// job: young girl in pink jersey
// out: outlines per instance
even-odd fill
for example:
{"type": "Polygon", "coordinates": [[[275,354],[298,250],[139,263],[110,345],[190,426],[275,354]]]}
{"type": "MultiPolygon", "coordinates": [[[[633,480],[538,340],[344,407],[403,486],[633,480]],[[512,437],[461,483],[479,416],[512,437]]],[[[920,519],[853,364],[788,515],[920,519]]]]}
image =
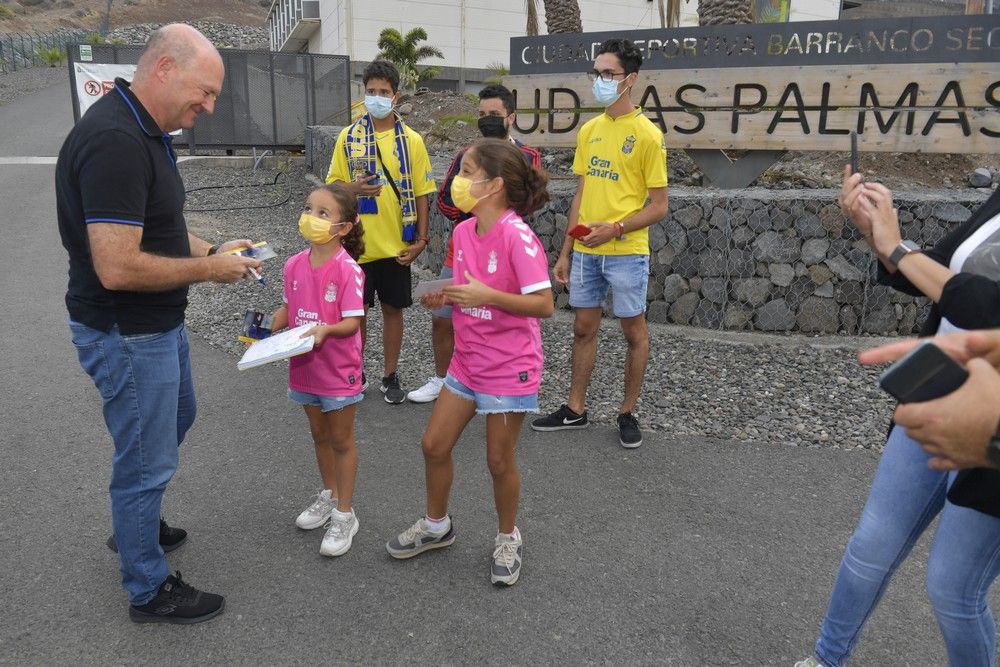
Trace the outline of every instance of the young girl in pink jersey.
{"type": "Polygon", "coordinates": [[[364,274],[355,259],[363,253],[363,231],[358,219],[357,200],[347,189],[339,185],[326,185],[313,190],[306,200],[299,222],[299,231],[311,247],[289,258],[284,268],[284,304],[273,315],[274,330],[315,323],[303,336],[316,336],[313,351],[290,359],[288,396],[291,400],[304,406],[314,443],[317,461],[324,488],[313,503],[297,517],[296,524],[302,529],[313,529],[325,524],[327,529],[319,552],[327,556],[338,556],[348,551],[360,524],[351,505],[357,469],[357,455],[354,431],[355,404],[362,399],[362,359],[360,326],[364,312],[363,300],[364,274]]]}
{"type": "Polygon", "coordinates": [[[421,303],[432,310],[453,303],[455,350],[444,385],[422,440],[427,490],[427,514],[385,546],[392,557],[403,559],[454,543],[456,533],[447,509],[453,475],[452,450],[468,422],[477,414],[486,414],[486,456],[493,483],[499,529],[493,544],[491,582],[511,586],[518,580],[522,559],[522,538],[515,524],[521,481],[514,454],[525,413],[538,411],[537,394],[541,378],[543,359],[539,319],[553,314],[553,300],[545,250],[521,216],[528,215],[548,200],[546,175],[528,165],[520,151],[510,142],[491,139],[478,142],[464,156],[460,173],[453,181],[452,196],[457,208],[475,215],[454,228],[454,284],[439,293],[425,296],[421,303]]]}

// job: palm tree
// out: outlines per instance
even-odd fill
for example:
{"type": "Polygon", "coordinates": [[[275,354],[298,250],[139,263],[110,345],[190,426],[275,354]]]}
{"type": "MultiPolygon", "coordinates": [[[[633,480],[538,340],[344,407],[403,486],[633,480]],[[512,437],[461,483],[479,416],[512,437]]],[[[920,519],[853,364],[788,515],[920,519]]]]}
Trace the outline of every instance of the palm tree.
{"type": "Polygon", "coordinates": [[[417,83],[430,80],[440,73],[441,68],[437,66],[418,67],[418,61],[432,57],[443,58],[443,53],[438,48],[426,45],[418,47],[419,43],[428,39],[427,31],[420,27],[414,28],[403,35],[396,29],[388,27],[381,31],[377,45],[380,50],[375,59],[389,60],[396,66],[400,73],[401,86],[406,89],[413,89],[417,83]]]}
{"type": "Polygon", "coordinates": [[[538,36],[539,32],[539,24],[536,0],[526,0],[526,36],[538,36]]]}
{"type": "Polygon", "coordinates": [[[754,23],[751,7],[751,0],[699,0],[698,7],[699,25],[704,26],[727,24],[750,24],[754,23]]]}
{"type": "Polygon", "coordinates": [[[583,31],[579,5],[577,0],[543,0],[546,24],[548,34],[567,33],[579,33],[583,31]]]}

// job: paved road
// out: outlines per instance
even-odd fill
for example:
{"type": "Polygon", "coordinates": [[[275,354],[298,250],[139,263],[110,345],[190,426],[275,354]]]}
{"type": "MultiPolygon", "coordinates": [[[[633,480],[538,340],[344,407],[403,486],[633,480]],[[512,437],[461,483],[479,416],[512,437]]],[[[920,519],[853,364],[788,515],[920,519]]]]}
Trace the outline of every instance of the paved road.
{"type": "MultiPolygon", "coordinates": [[[[452,548],[400,564],[386,557],[383,541],[415,519],[421,509],[423,476],[418,441],[429,410],[426,406],[390,406],[372,396],[358,411],[361,468],[356,503],[362,528],[350,553],[334,561],[318,556],[320,534],[298,531],[291,522],[317,484],[306,422],[284,398],[285,375],[277,366],[239,374],[232,359],[195,339],[192,350],[201,414],[184,447],[181,468],[169,492],[164,512],[191,533],[189,543],[168,558],[192,583],[228,594],[227,613],[207,624],[185,628],[130,625],[114,557],[103,545],[110,522],[106,489],[112,448],[100,419],[97,393],[75,363],[62,302],[66,265],[54,222],[53,167],[0,165],[0,190],[5,196],[0,264],[4,267],[0,372],[10,386],[0,399],[3,461],[0,471],[1,662],[13,664],[255,663],[388,662],[479,663],[622,663],[787,665],[809,652],[840,555],[877,462],[871,453],[683,439],[651,433],[642,449],[626,453],[605,427],[565,436],[525,433],[521,454],[524,489],[520,524],[526,539],[524,575],[514,588],[500,591],[488,585],[487,562],[494,526],[481,422],[475,422],[459,446],[453,508],[459,539],[452,548]]],[[[944,652],[923,591],[927,539],[897,576],[859,647],[855,665],[944,664],[944,652]]],[[[69,123],[63,92],[51,89],[0,109],[0,155],[53,155],[69,123]],[[44,134],[7,130],[41,124],[44,134]]]]}

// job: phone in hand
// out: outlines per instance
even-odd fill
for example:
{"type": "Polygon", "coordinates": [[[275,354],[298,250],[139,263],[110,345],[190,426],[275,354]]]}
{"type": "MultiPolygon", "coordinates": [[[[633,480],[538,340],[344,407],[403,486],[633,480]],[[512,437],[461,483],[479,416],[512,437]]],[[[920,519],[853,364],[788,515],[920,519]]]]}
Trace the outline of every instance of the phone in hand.
{"type": "Polygon", "coordinates": [[[853,130],[850,134],[850,140],[851,144],[850,149],[850,159],[851,175],[858,173],[858,162],[857,139],[857,134],[853,130]]]}
{"type": "Polygon", "coordinates": [[[881,388],[902,403],[920,402],[927,401],[942,397],[958,389],[968,378],[968,372],[938,346],[931,341],[924,341],[887,369],[878,380],[881,388]]]}
{"type": "Polygon", "coordinates": [[[585,225],[581,224],[577,224],[567,232],[570,236],[578,240],[583,238],[590,234],[592,230],[591,228],[585,225]]]}

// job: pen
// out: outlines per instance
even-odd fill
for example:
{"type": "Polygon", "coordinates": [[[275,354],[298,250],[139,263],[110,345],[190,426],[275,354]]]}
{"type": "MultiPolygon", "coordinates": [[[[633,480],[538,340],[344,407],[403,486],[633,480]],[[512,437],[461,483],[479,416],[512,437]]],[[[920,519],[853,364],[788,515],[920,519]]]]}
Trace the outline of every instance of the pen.
{"type": "Polygon", "coordinates": [[[264,277],[257,272],[257,270],[252,267],[246,267],[252,276],[256,279],[259,284],[264,285],[266,284],[264,277]]]}

